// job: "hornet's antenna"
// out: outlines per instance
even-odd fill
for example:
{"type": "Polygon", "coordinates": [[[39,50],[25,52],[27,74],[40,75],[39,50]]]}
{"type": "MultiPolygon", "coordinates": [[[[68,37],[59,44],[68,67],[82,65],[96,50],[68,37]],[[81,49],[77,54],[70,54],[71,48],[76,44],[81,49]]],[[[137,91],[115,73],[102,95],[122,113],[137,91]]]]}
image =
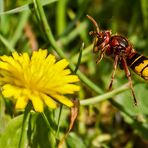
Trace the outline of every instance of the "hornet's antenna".
{"type": "Polygon", "coordinates": [[[99,33],[100,32],[99,29],[97,22],[93,19],[95,18],[93,18],[89,15],[87,13],[86,17],[94,24],[96,28],[96,32],[99,33]]]}

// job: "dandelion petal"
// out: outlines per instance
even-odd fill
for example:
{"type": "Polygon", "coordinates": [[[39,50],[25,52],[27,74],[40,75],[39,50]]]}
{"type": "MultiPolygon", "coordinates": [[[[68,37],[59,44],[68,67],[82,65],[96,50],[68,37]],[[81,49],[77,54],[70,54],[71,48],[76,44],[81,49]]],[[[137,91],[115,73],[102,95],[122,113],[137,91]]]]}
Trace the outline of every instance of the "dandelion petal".
{"type": "Polygon", "coordinates": [[[43,101],[42,101],[40,97],[39,99],[39,97],[35,95],[31,95],[30,98],[32,101],[33,106],[35,110],[35,111],[39,112],[43,112],[43,101]]]}
{"type": "Polygon", "coordinates": [[[24,98],[26,97],[21,96],[20,98],[19,96],[19,100],[18,98],[16,102],[15,108],[20,109],[21,109],[25,108],[28,102],[28,99],[24,98]]]}
{"type": "Polygon", "coordinates": [[[41,96],[47,106],[54,109],[55,108],[57,107],[56,102],[50,97],[44,94],[41,94],[41,96]]]}
{"type": "Polygon", "coordinates": [[[73,106],[73,102],[69,99],[66,97],[62,95],[54,94],[52,94],[52,97],[56,99],[56,100],[69,107],[72,107],[73,106]]]}

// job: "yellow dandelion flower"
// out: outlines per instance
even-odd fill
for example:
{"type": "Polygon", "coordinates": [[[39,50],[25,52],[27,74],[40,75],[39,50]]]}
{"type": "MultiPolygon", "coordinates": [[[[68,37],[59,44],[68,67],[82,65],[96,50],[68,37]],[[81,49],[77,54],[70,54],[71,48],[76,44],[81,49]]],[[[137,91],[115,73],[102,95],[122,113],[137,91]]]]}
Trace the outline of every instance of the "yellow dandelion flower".
{"type": "Polygon", "coordinates": [[[79,86],[78,86],[72,83],[79,81],[78,77],[75,75],[71,75],[71,74],[70,70],[65,68],[68,66],[68,62],[64,59],[60,60],[61,61],[56,62],[55,56],[48,54],[47,50],[38,49],[40,50],[38,51],[33,52],[32,56],[30,58],[27,53],[19,54],[16,52],[12,53],[12,56],[7,56],[5,55],[0,57],[0,84],[2,88],[2,93],[5,97],[12,98],[16,99],[16,108],[19,109],[24,109],[29,101],[29,99],[32,103],[35,110],[39,112],[43,112],[44,104],[51,108],[56,108],[57,104],[57,102],[59,102],[69,107],[72,107],[73,105],[72,101],[68,99],[65,95],[66,94],[73,94],[74,92],[79,90],[79,86]]]}

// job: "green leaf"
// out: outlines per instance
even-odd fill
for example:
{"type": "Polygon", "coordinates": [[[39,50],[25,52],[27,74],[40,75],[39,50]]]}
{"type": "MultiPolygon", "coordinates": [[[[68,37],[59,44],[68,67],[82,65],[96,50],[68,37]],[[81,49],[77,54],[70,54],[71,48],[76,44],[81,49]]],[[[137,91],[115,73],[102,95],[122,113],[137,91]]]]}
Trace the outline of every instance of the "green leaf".
{"type": "Polygon", "coordinates": [[[74,133],[70,133],[66,140],[68,147],[69,148],[86,148],[85,144],[84,144],[82,139],[79,137],[77,137],[79,136],[74,133]]]}
{"type": "Polygon", "coordinates": [[[36,121],[34,125],[34,131],[32,131],[33,135],[32,137],[32,141],[31,148],[38,148],[36,147],[45,148],[55,148],[55,144],[56,144],[55,138],[51,132],[45,121],[41,115],[39,114],[36,119],[36,121]]]}
{"type": "Polygon", "coordinates": [[[117,96],[116,101],[117,102],[118,102],[120,106],[119,108],[121,108],[121,112],[126,122],[130,124],[132,128],[133,128],[141,135],[146,139],[148,139],[148,122],[147,118],[148,112],[148,98],[147,100],[148,94],[148,88],[147,84],[139,84],[134,87],[134,88],[137,99],[138,104],[136,107],[133,102],[131,93],[130,91],[126,92],[123,93],[117,96]]]}
{"type": "MultiPolygon", "coordinates": [[[[18,116],[11,120],[8,124],[5,130],[1,133],[0,138],[0,146],[4,148],[14,148],[18,147],[21,134],[22,124],[23,119],[23,115],[19,115],[21,116],[18,116]]],[[[24,145],[21,146],[24,147],[26,146],[26,142],[24,142],[24,145]]]]}
{"type": "Polygon", "coordinates": [[[120,94],[116,97],[116,101],[132,116],[136,116],[138,114],[147,114],[148,116],[148,107],[147,109],[148,103],[148,98],[147,100],[148,92],[148,85],[146,84],[138,84],[134,86],[134,91],[137,99],[138,105],[136,106],[134,105],[132,95],[130,91],[130,90],[120,94]]]}

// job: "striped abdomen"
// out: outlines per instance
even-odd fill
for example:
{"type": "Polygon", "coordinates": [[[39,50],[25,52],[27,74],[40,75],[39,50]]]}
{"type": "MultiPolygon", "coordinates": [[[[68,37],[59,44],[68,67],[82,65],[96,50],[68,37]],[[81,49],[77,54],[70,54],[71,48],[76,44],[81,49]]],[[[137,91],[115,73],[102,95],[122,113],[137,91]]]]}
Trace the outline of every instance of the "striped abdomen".
{"type": "Polygon", "coordinates": [[[135,53],[131,58],[127,59],[127,63],[130,68],[137,74],[146,80],[148,80],[148,57],[146,57],[137,53],[135,53]]]}

